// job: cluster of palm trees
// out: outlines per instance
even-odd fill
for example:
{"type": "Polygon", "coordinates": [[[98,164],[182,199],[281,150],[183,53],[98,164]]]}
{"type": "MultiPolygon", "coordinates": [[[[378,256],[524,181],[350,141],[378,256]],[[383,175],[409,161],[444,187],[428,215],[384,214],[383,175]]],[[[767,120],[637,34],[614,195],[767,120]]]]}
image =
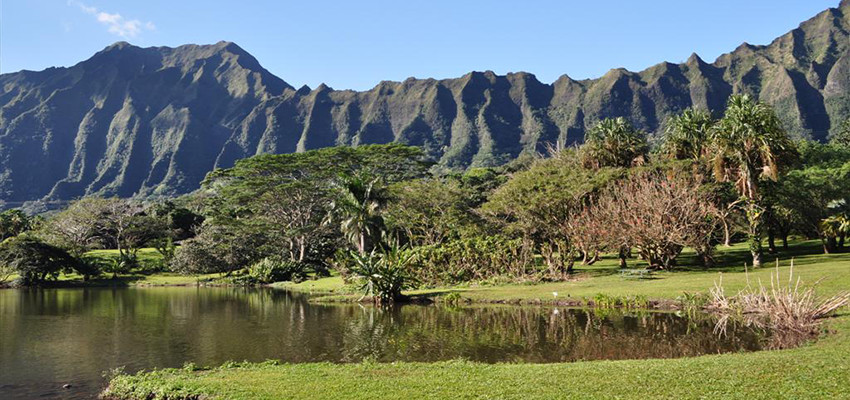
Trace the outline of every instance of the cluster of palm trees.
{"type": "MultiPolygon", "coordinates": [[[[747,217],[750,246],[754,267],[762,264],[762,237],[764,229],[764,214],[766,209],[759,181],[765,178],[775,180],[783,166],[796,156],[796,148],[782,127],[781,122],[769,106],[756,100],[748,95],[731,96],[723,118],[716,120],[707,112],[693,109],[689,109],[670,120],[660,154],[667,159],[697,161],[712,168],[717,182],[733,182],[740,198],[737,204],[742,207],[747,217]]],[[[645,135],[631,127],[624,118],[603,120],[588,134],[583,151],[583,161],[587,166],[598,167],[606,166],[621,167],[640,165],[645,161],[648,150],[645,135]]]]}

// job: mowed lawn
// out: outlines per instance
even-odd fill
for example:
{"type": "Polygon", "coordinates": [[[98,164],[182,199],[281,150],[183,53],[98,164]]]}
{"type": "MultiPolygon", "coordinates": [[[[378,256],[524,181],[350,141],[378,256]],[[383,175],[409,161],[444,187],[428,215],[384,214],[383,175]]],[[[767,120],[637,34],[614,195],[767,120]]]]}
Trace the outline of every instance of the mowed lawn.
{"type": "MultiPolygon", "coordinates": [[[[845,309],[824,325],[830,331],[815,342],[796,349],[661,360],[600,361],[554,364],[486,364],[462,361],[432,363],[290,364],[233,364],[206,370],[172,369],[115,377],[105,395],[118,399],[173,399],[196,398],[239,399],[317,399],[340,398],[352,399],[449,398],[484,399],[551,399],[574,398],[635,399],[658,398],[677,399],[718,398],[763,399],[831,399],[850,398],[850,313],[845,309]]],[[[614,259],[581,269],[575,281],[529,285],[521,284],[432,289],[414,292],[430,296],[458,292],[464,297],[481,301],[553,301],[553,295],[590,298],[600,293],[616,296],[638,295],[653,299],[674,299],[684,292],[706,292],[723,274],[723,284],[730,292],[746,287],[748,274],[751,285],[757,285],[759,279],[768,286],[775,271],[773,258],[760,270],[744,273],[745,247],[737,246],[722,252],[719,257],[724,266],[710,271],[686,267],[679,271],[658,273],[651,279],[629,279],[618,276],[614,259]]],[[[850,254],[827,255],[817,254],[817,242],[796,243],[790,251],[780,255],[780,279],[787,285],[790,260],[794,256],[794,275],[809,284],[819,281],[819,294],[827,295],[850,289],[850,254]]],[[[349,293],[338,276],[282,286],[317,293],[349,293]]]]}
{"type": "MultiPolygon", "coordinates": [[[[592,266],[583,266],[577,263],[575,278],[565,282],[493,285],[466,285],[423,289],[406,292],[411,295],[436,297],[455,292],[470,300],[485,302],[551,302],[572,299],[591,299],[598,294],[623,297],[642,296],[651,299],[669,300],[678,298],[684,293],[706,293],[717,282],[721,282],[728,293],[733,294],[749,285],[757,286],[760,282],[766,286],[770,285],[777,272],[777,259],[779,263],[778,273],[782,284],[787,285],[793,259],[794,283],[799,278],[806,285],[816,285],[820,294],[834,294],[842,290],[850,290],[850,253],[822,254],[819,241],[806,241],[793,243],[788,250],[774,255],[766,254],[763,267],[755,270],[750,266],[745,268],[744,263],[749,261],[749,253],[745,244],[738,244],[730,248],[718,248],[717,260],[718,266],[710,269],[693,266],[693,255],[687,251],[682,257],[681,267],[671,272],[662,271],[653,273],[645,279],[621,275],[615,258],[607,257],[592,266]]],[[[331,295],[350,293],[347,297],[333,296],[331,300],[350,299],[353,288],[344,286],[342,278],[334,276],[297,283],[282,283],[277,286],[299,291],[331,295]]],[[[629,260],[635,268],[646,267],[643,263],[629,260]]]]}

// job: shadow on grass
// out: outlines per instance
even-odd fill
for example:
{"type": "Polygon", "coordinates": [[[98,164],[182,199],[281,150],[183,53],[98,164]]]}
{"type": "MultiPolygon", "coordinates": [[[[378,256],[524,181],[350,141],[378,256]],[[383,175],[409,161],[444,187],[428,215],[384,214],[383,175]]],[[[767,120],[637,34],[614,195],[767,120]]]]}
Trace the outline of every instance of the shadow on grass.
{"type": "Polygon", "coordinates": [[[144,275],[135,274],[129,275],[106,278],[102,277],[98,278],[90,279],[86,281],[80,278],[79,279],[75,279],[52,281],[47,281],[40,285],[40,287],[47,288],[66,288],[89,287],[127,287],[134,283],[145,279],[144,275]]]}

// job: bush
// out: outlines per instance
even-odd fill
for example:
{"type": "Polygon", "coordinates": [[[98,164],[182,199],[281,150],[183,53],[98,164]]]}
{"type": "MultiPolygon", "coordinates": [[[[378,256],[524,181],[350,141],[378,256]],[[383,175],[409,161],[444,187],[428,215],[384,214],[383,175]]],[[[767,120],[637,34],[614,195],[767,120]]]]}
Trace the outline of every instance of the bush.
{"type": "Polygon", "coordinates": [[[403,298],[402,290],[415,287],[417,279],[411,275],[408,267],[414,257],[413,253],[397,247],[393,247],[383,252],[378,252],[374,250],[368,254],[362,255],[356,252],[351,251],[351,257],[354,261],[351,271],[362,282],[361,288],[364,292],[364,296],[371,296],[376,304],[391,304],[403,298]]]}
{"type": "Polygon", "coordinates": [[[112,274],[112,278],[116,278],[120,274],[127,274],[139,267],[139,263],[137,255],[134,253],[119,253],[117,257],[113,258],[105,259],[99,265],[103,272],[110,273],[112,274]]]}
{"type": "Polygon", "coordinates": [[[95,258],[80,258],[75,265],[74,270],[79,274],[83,276],[84,280],[100,275],[103,269],[102,263],[99,259],[95,258]]]}
{"type": "Polygon", "coordinates": [[[411,272],[418,280],[428,284],[452,284],[470,281],[483,281],[501,277],[509,277],[516,280],[538,279],[539,271],[535,268],[533,255],[523,243],[521,239],[511,239],[498,235],[484,237],[473,237],[449,241],[441,245],[416,247],[412,251],[416,258],[411,266],[411,272]]]}
{"type": "Polygon", "coordinates": [[[270,283],[284,281],[300,281],[306,278],[306,272],[307,268],[305,264],[292,260],[285,259],[275,256],[267,257],[252,265],[248,269],[248,274],[256,283],[270,283]]]}

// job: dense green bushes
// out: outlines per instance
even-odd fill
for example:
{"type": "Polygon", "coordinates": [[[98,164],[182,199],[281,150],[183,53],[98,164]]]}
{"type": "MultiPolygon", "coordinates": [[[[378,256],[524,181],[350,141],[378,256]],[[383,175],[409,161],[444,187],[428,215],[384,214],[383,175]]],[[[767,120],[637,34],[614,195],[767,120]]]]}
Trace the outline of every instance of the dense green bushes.
{"type": "Polygon", "coordinates": [[[520,239],[511,239],[501,235],[477,236],[449,241],[439,245],[420,246],[408,251],[414,255],[411,265],[411,273],[424,283],[431,284],[451,284],[472,281],[482,281],[505,277],[518,280],[531,280],[538,279],[541,273],[534,265],[534,258],[527,245],[520,239]]]}
{"type": "Polygon", "coordinates": [[[308,270],[306,265],[296,261],[274,256],[269,256],[251,265],[248,269],[248,274],[253,281],[259,283],[271,283],[283,281],[300,281],[306,278],[308,270]]]}

